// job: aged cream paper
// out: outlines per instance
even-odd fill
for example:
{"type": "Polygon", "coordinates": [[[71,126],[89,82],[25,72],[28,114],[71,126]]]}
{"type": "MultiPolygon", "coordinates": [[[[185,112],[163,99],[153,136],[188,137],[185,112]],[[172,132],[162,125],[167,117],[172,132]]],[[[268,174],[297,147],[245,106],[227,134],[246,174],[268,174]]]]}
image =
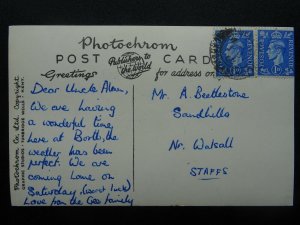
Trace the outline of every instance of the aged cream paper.
{"type": "Polygon", "coordinates": [[[102,206],[181,205],[215,206],[230,205],[293,205],[294,137],[294,28],[256,27],[187,27],[99,26],[11,26],[9,34],[9,78],[10,172],[11,198],[12,205],[25,206],[65,206],[102,206]]]}

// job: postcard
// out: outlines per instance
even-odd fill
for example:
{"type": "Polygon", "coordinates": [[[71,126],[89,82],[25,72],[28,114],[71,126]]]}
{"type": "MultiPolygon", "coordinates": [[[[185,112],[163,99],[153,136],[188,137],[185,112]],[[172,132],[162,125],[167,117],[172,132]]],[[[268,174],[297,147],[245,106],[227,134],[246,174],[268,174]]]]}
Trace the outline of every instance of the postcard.
{"type": "Polygon", "coordinates": [[[295,68],[294,29],[290,27],[200,27],[158,26],[11,26],[9,30],[9,105],[10,181],[11,203],[15,206],[260,206],[293,205],[294,167],[294,96],[295,68]]]}

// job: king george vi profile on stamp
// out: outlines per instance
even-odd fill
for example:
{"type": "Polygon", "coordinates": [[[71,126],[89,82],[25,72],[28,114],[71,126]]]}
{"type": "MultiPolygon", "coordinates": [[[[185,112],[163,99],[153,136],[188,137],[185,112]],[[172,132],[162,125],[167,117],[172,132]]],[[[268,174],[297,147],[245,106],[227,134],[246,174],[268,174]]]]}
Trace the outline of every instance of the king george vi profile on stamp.
{"type": "Polygon", "coordinates": [[[294,76],[294,31],[274,30],[259,30],[258,33],[258,75],[285,76],[294,76]]]}
{"type": "Polygon", "coordinates": [[[216,62],[217,66],[216,67],[217,76],[250,76],[254,75],[254,64],[253,57],[254,53],[253,44],[253,31],[245,30],[231,30],[219,30],[215,32],[216,40],[216,55],[217,53],[216,62]]]}

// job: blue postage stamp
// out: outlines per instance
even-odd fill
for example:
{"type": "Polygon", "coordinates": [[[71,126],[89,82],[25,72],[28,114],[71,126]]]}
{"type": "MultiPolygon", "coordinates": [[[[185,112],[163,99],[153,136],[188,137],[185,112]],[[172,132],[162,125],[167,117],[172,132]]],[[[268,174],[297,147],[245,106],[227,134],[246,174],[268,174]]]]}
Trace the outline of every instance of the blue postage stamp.
{"type": "Polygon", "coordinates": [[[224,30],[219,30],[215,31],[216,53],[216,75],[221,77],[222,76],[254,76],[254,56],[253,35],[253,31],[249,30],[244,30],[226,29],[224,30]]]}
{"type": "Polygon", "coordinates": [[[294,31],[272,30],[259,30],[258,33],[258,75],[286,76],[294,76],[295,73],[294,68],[294,31]]]}

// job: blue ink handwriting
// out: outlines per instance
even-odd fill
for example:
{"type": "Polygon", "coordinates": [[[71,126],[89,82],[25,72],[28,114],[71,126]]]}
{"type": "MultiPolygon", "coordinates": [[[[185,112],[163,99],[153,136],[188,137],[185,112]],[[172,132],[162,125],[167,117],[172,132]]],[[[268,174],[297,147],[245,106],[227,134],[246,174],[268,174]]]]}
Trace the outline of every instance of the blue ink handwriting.
{"type": "Polygon", "coordinates": [[[181,118],[194,118],[198,119],[215,118],[228,118],[230,115],[230,113],[226,111],[225,112],[225,107],[220,107],[216,110],[212,111],[212,107],[213,108],[211,105],[206,108],[206,109],[204,108],[200,109],[198,113],[192,114],[194,113],[182,112],[181,111],[181,107],[175,107],[173,110],[173,116],[178,119],[181,118]]]}
{"type": "Polygon", "coordinates": [[[58,120],[44,120],[42,124],[44,126],[52,127],[65,128],[72,128],[73,131],[76,128],[82,128],[86,127],[83,116],[82,118],[81,116],[80,122],[79,120],[78,122],[75,116],[72,120],[69,120],[65,118],[61,120],[57,121],[58,120]]]}

